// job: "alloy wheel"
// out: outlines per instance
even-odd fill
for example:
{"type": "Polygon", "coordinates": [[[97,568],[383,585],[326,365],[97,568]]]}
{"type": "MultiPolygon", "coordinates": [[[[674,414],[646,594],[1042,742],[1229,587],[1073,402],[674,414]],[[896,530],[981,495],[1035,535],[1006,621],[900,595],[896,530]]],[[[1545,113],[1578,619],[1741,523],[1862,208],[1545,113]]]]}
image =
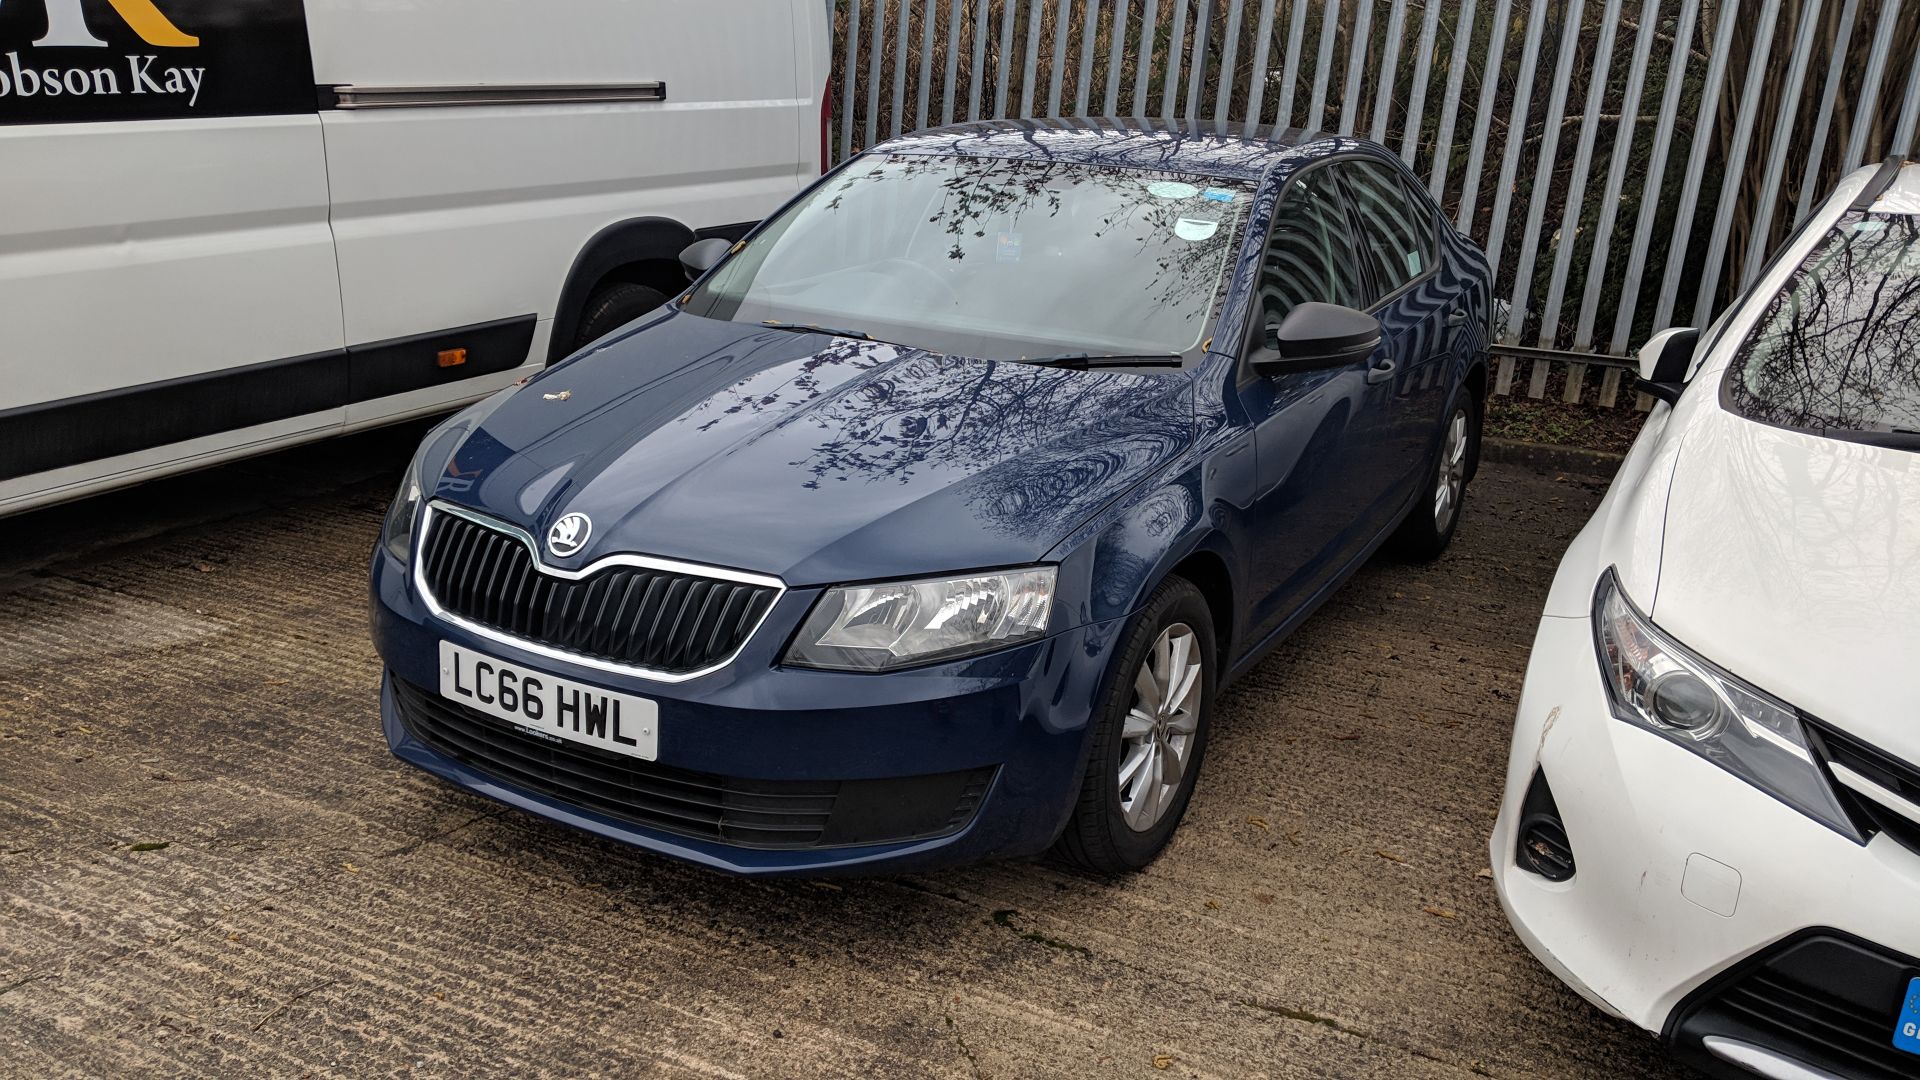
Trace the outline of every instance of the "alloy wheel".
{"type": "Polygon", "coordinates": [[[1195,632],[1185,623],[1173,623],[1159,634],[1138,669],[1134,682],[1134,701],[1124,721],[1118,779],[1121,812],[1128,827],[1138,833],[1152,829],[1170,809],[1187,767],[1198,728],[1203,658],[1195,632]]]}
{"type": "Polygon", "coordinates": [[[1457,511],[1465,483],[1468,445],[1468,416],[1464,407],[1455,411],[1449,423],[1442,451],[1435,492],[1433,513],[1436,531],[1444,535],[1457,511]]]}

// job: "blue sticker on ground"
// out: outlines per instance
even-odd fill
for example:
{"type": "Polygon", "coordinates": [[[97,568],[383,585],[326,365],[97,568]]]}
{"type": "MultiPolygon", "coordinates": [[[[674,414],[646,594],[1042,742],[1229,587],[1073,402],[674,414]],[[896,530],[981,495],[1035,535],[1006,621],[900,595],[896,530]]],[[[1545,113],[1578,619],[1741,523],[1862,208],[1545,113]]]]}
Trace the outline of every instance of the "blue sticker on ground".
{"type": "Polygon", "coordinates": [[[1920,1054],[1920,978],[1912,978],[1907,986],[1904,1003],[1896,1022],[1892,1043],[1895,1048],[1911,1053],[1920,1054]]]}

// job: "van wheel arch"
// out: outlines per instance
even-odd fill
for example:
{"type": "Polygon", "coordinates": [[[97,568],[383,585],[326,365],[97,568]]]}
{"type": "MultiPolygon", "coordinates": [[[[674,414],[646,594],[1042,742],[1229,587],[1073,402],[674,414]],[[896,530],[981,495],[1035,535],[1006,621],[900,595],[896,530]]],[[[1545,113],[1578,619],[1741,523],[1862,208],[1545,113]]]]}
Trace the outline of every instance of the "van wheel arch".
{"type": "Polygon", "coordinates": [[[663,217],[643,217],[610,224],[594,235],[576,256],[559,296],[549,341],[548,364],[571,354],[590,298],[607,284],[623,282],[644,286],[671,298],[687,284],[677,260],[678,253],[697,239],[696,232],[680,221],[663,217]]]}

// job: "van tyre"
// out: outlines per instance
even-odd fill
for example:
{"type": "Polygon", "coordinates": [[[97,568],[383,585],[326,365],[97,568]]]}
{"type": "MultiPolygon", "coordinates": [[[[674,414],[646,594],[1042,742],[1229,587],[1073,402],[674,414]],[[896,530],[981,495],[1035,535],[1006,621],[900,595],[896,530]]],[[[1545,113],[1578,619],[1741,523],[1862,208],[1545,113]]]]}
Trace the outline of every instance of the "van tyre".
{"type": "Polygon", "coordinates": [[[1440,556],[1448,547],[1459,525],[1467,490],[1479,454],[1481,431],[1481,407],[1477,397],[1464,387],[1455,391],[1435,456],[1425,474],[1426,480],[1394,538],[1395,549],[1412,561],[1429,561],[1440,556]]]}
{"type": "Polygon", "coordinates": [[[1105,875],[1141,870],[1166,847],[1191,798],[1203,758],[1217,679],[1216,647],[1210,610],[1199,589],[1183,578],[1171,577],[1158,587],[1128,627],[1116,648],[1093,719],[1088,759],[1078,800],[1055,850],[1058,857],[1082,869],[1105,875]]]}
{"type": "Polygon", "coordinates": [[[656,309],[667,302],[667,297],[657,290],[631,282],[612,282],[601,286],[590,296],[584,308],[572,348],[577,349],[656,309]]]}

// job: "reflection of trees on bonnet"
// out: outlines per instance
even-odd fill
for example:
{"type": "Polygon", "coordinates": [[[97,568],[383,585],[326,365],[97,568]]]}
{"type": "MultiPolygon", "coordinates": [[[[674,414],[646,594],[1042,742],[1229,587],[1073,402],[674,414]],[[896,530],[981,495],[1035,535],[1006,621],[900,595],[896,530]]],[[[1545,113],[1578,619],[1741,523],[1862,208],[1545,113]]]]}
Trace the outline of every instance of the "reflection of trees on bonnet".
{"type": "Polygon", "coordinates": [[[956,472],[973,477],[968,499],[976,514],[1013,532],[1032,532],[1035,523],[1083,518],[1112,495],[1112,483],[1134,478],[1191,442],[1191,412],[1182,377],[1056,370],[919,353],[890,366],[808,413],[805,422],[816,425],[824,438],[800,464],[808,471],[807,487],[820,489],[824,481],[908,482],[927,472],[956,472]]]}
{"type": "Polygon", "coordinates": [[[836,338],[814,355],[765,368],[716,392],[675,421],[705,430],[744,416],[766,413],[792,438],[797,431],[814,431],[805,456],[790,463],[802,472],[795,482],[814,491],[839,483],[969,482],[967,498],[976,515],[1010,532],[1033,533],[1036,526],[1084,517],[1112,494],[1111,483],[1136,478],[1191,442],[1192,415],[1185,376],[1072,371],[947,356],[875,342],[836,338]]]}
{"type": "Polygon", "coordinates": [[[1744,413],[1756,419],[1793,427],[1824,427],[1867,431],[1920,430],[1920,229],[1911,215],[1857,216],[1841,221],[1771,305],[1743,351],[1739,378],[1729,383],[1744,413]]]}
{"type": "Polygon", "coordinates": [[[785,412],[823,395],[855,375],[891,360],[902,351],[897,345],[846,338],[835,338],[810,356],[768,367],[719,390],[676,419],[676,423],[693,424],[698,431],[708,431],[722,424],[728,418],[759,412],[785,412]]]}

